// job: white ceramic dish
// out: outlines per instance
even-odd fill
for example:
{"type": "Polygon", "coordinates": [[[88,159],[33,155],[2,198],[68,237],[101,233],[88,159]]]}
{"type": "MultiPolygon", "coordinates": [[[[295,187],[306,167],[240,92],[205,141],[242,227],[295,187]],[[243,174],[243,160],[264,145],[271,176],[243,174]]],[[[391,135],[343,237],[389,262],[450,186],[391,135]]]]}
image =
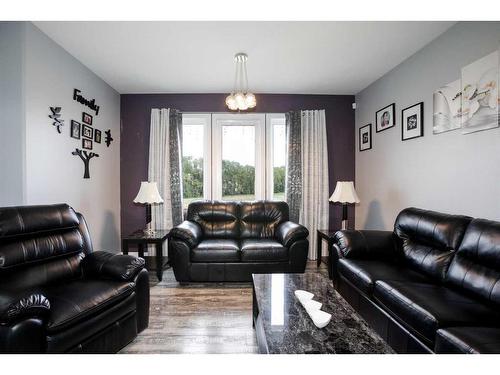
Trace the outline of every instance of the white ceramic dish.
{"type": "Polygon", "coordinates": [[[325,327],[329,322],[331,319],[332,315],[323,311],[319,310],[314,310],[316,311],[308,311],[308,313],[313,321],[316,327],[321,328],[325,327]]]}
{"type": "Polygon", "coordinates": [[[319,302],[311,299],[303,303],[303,305],[306,310],[310,315],[312,311],[320,310],[322,306],[322,303],[319,302]]]}
{"type": "Polygon", "coordinates": [[[311,300],[314,296],[315,295],[311,293],[304,290],[296,290],[294,293],[296,297],[301,303],[303,306],[306,301],[311,300]]]}

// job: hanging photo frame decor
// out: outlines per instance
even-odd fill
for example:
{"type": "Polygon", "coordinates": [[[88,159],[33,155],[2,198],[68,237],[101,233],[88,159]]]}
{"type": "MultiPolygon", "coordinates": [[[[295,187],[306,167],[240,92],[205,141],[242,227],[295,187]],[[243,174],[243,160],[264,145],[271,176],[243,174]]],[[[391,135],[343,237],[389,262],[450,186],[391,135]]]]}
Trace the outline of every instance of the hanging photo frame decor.
{"type": "Polygon", "coordinates": [[[416,138],[424,136],[424,116],[423,107],[425,103],[421,102],[406,108],[402,110],[401,124],[402,130],[402,141],[416,138]]]}
{"type": "Polygon", "coordinates": [[[99,143],[100,144],[101,142],[102,134],[100,130],[96,129],[94,129],[94,141],[95,143],[99,143]]]}
{"type": "Polygon", "coordinates": [[[90,173],[89,166],[90,160],[94,157],[99,157],[99,155],[93,152],[89,152],[76,148],[72,153],[72,155],[79,156],[82,161],[83,161],[84,165],[84,174],[83,178],[85,179],[89,179],[90,177],[90,173]]]}
{"type": "Polygon", "coordinates": [[[93,117],[89,114],[85,112],[82,112],[82,122],[86,124],[91,126],[93,121],[93,117]]]}
{"type": "Polygon", "coordinates": [[[82,136],[89,139],[93,139],[93,128],[90,127],[90,126],[83,124],[82,127],[82,136]]]}
{"type": "Polygon", "coordinates": [[[372,124],[368,124],[358,129],[360,130],[359,131],[359,152],[369,150],[372,148],[372,124]]]}
{"type": "Polygon", "coordinates": [[[395,126],[395,103],[393,103],[381,109],[376,112],[376,133],[386,130],[395,126]]]}
{"type": "Polygon", "coordinates": [[[82,138],[81,137],[81,124],[78,122],[74,120],[71,120],[70,136],[73,138],[78,139],[82,138]]]}

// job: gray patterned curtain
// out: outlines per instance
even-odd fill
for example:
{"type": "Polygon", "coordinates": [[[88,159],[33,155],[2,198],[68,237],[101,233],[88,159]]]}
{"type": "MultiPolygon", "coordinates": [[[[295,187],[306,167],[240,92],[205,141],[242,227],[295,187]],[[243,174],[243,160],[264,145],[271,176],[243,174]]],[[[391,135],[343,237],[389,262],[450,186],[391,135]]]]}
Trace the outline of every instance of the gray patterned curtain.
{"type": "Polygon", "coordinates": [[[174,109],[152,109],[151,114],[148,180],[157,183],[160,194],[164,201],[163,204],[152,205],[152,229],[169,229],[182,222],[182,188],[181,161],[182,117],[181,113],[174,109]]]}
{"type": "Polygon", "coordinates": [[[174,226],[179,224],[183,221],[182,198],[182,175],[181,158],[182,150],[181,152],[182,138],[182,113],[175,109],[170,109],[169,127],[170,135],[169,149],[170,157],[170,184],[172,219],[172,223],[174,226]]]}
{"type": "Polygon", "coordinates": [[[287,147],[286,170],[285,193],[285,198],[290,208],[290,221],[299,222],[300,212],[302,197],[302,170],[301,147],[301,111],[291,111],[286,114],[286,129],[287,147]]]}

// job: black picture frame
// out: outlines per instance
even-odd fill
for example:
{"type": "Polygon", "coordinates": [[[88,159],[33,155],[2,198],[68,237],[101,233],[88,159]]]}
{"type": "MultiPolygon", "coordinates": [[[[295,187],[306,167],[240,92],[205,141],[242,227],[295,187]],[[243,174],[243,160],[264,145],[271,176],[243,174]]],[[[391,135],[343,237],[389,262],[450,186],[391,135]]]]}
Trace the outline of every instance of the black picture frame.
{"type": "Polygon", "coordinates": [[[371,123],[359,128],[359,138],[358,142],[359,146],[359,150],[360,152],[365,151],[372,149],[372,125],[371,123]],[[364,143],[364,135],[367,135],[369,147],[365,148],[361,148],[364,143]],[[363,131],[369,128],[369,132],[363,131]]]}
{"type": "Polygon", "coordinates": [[[99,143],[100,144],[102,140],[102,132],[100,130],[96,129],[94,129],[94,141],[95,143],[99,143]]]}
{"type": "Polygon", "coordinates": [[[420,102],[405,108],[401,112],[401,137],[402,141],[406,141],[412,139],[418,138],[424,136],[424,101],[420,102]],[[411,136],[405,136],[405,127],[407,131],[413,132],[411,136]],[[408,115],[404,112],[412,112],[408,114],[408,115]]]}
{"type": "Polygon", "coordinates": [[[93,128],[90,127],[90,126],[83,124],[82,125],[82,137],[89,138],[87,139],[93,140],[93,128]]]}
{"type": "Polygon", "coordinates": [[[380,109],[380,110],[376,111],[375,122],[375,126],[377,134],[378,133],[394,127],[396,123],[395,118],[395,103],[393,103],[389,105],[380,109]],[[384,115],[386,112],[389,113],[390,117],[390,124],[382,128],[381,126],[379,117],[384,115]],[[378,114],[381,113],[381,115],[378,114]]]}
{"type": "Polygon", "coordinates": [[[93,116],[85,112],[82,112],[82,122],[88,125],[92,125],[93,120],[93,116]]]}
{"type": "Polygon", "coordinates": [[[93,146],[93,144],[92,140],[84,138],[82,138],[82,147],[83,149],[92,150],[93,146]]]}
{"type": "Polygon", "coordinates": [[[70,137],[74,138],[75,139],[80,139],[81,137],[81,124],[78,122],[74,120],[71,120],[70,133],[70,137]]]}

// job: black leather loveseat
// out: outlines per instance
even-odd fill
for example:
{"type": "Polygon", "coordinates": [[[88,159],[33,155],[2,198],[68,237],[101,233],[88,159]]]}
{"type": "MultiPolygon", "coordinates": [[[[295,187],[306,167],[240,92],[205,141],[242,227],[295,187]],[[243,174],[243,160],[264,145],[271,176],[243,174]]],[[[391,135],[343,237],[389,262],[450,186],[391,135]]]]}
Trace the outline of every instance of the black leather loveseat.
{"type": "Polygon", "coordinates": [[[337,289],[397,352],[476,353],[500,353],[500,223],[481,219],[445,214],[408,207],[397,216],[393,231],[340,231],[336,233],[332,254],[338,254],[338,259],[332,262],[334,281],[337,289]]]}
{"type": "Polygon", "coordinates": [[[126,345],[148,326],[149,316],[149,278],[142,259],[126,255],[117,255],[101,251],[93,252],[87,225],[83,217],[66,204],[0,208],[0,353],[46,353],[81,352],[102,353],[116,352],[126,345]]]}
{"type": "Polygon", "coordinates": [[[242,202],[216,201],[199,201],[189,204],[186,221],[171,230],[169,245],[169,255],[176,279],[180,282],[197,281],[195,282],[250,281],[252,273],[271,273],[285,272],[303,273],[305,268],[308,250],[308,231],[305,227],[289,221],[289,208],[286,202],[266,201],[242,202]]]}

